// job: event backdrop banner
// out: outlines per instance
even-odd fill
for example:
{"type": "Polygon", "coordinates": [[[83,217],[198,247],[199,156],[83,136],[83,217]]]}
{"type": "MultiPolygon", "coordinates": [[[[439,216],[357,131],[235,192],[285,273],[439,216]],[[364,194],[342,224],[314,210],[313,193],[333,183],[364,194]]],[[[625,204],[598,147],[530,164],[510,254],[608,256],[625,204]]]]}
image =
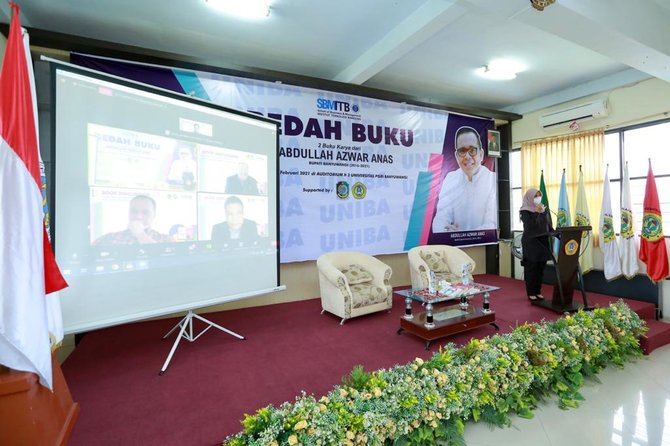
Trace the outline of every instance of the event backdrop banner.
{"type": "MultiPolygon", "coordinates": [[[[324,252],[349,250],[362,251],[373,255],[398,253],[423,244],[445,244],[460,246],[497,242],[497,185],[494,159],[487,156],[487,131],[495,129],[493,120],[450,113],[446,111],[334,92],[218,74],[142,65],[73,54],[70,61],[79,65],[198,97],[226,107],[257,113],[281,122],[279,159],[280,173],[280,249],[282,262],[313,260],[324,252]]],[[[255,174],[250,166],[239,166],[251,177],[255,174]]],[[[207,132],[206,125],[195,130],[207,132]]]]}

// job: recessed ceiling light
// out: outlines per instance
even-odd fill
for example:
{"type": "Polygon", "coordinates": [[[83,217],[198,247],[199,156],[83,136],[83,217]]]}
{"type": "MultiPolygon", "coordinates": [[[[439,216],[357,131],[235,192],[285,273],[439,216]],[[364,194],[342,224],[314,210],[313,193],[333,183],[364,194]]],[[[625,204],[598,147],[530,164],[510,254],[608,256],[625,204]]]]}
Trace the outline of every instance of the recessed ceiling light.
{"type": "Polygon", "coordinates": [[[497,80],[510,80],[516,78],[517,73],[524,71],[526,67],[518,62],[505,59],[494,59],[486,65],[477,69],[476,72],[479,75],[488,79],[497,80]]]}
{"type": "Polygon", "coordinates": [[[209,6],[222,12],[246,18],[259,19],[269,16],[270,10],[269,0],[204,0],[209,6]]]}

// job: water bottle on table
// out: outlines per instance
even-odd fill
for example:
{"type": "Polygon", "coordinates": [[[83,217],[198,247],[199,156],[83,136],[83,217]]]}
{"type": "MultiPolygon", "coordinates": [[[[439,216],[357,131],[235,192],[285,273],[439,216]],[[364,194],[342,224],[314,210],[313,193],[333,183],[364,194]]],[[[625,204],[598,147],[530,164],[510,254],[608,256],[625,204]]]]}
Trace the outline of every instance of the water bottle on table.
{"type": "Polygon", "coordinates": [[[430,271],[429,273],[428,282],[428,292],[431,296],[436,294],[436,277],[434,271],[430,271]]]}
{"type": "Polygon", "coordinates": [[[462,268],[462,272],[461,283],[464,285],[470,285],[471,283],[470,264],[463,264],[462,268]]]}

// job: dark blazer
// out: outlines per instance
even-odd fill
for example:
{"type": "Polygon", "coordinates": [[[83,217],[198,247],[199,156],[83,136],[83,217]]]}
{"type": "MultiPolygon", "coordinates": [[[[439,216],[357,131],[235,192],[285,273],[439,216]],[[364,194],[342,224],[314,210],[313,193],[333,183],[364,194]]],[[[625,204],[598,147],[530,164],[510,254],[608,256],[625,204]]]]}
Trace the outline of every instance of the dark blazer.
{"type": "Polygon", "coordinates": [[[523,260],[533,262],[543,262],[551,259],[549,237],[548,233],[553,231],[551,220],[548,210],[543,213],[539,213],[523,210],[519,213],[523,224],[523,232],[521,240],[522,244],[523,260]]]}
{"type": "Polygon", "coordinates": [[[233,175],[226,178],[225,194],[255,195],[259,195],[259,191],[258,187],[257,180],[249,176],[243,181],[237,175],[233,175]]]}
{"type": "Polygon", "coordinates": [[[213,226],[211,239],[214,246],[221,246],[228,244],[233,247],[240,246],[252,246],[253,242],[257,241],[259,237],[256,224],[253,220],[245,219],[240,229],[240,235],[238,239],[231,239],[230,230],[227,222],[218,223],[213,226]]]}

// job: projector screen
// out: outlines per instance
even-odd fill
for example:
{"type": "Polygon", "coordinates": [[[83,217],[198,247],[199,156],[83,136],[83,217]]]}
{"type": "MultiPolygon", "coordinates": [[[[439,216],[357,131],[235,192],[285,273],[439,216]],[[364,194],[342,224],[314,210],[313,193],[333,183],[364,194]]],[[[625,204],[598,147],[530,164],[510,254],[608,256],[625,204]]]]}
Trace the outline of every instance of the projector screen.
{"type": "Polygon", "coordinates": [[[52,206],[56,259],[70,287],[61,293],[65,333],[73,333],[216,304],[284,289],[279,285],[278,204],[278,123],[267,118],[228,109],[186,96],[67,65],[52,63],[53,107],[52,113],[54,176],[54,202],[52,206]]]}

